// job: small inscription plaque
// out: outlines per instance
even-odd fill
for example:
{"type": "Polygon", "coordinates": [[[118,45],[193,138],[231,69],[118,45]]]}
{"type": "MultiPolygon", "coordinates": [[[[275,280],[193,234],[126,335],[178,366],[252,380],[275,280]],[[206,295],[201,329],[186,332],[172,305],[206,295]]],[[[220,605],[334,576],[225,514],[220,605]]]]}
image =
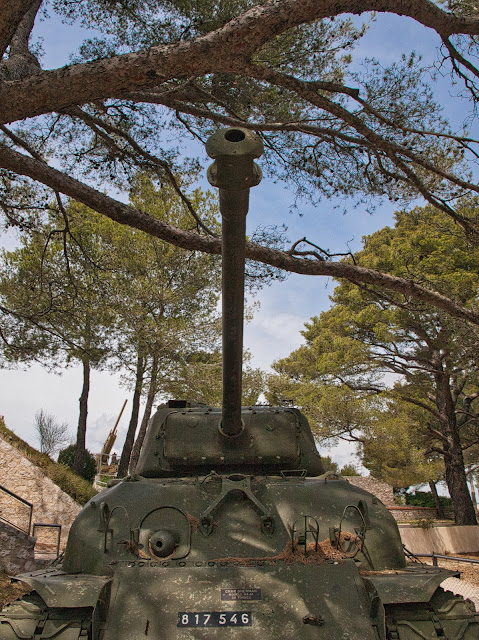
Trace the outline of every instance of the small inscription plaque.
{"type": "Polygon", "coordinates": [[[247,601],[262,600],[262,594],[261,589],[257,588],[227,588],[225,589],[221,589],[221,601],[237,601],[242,600],[247,601]]]}

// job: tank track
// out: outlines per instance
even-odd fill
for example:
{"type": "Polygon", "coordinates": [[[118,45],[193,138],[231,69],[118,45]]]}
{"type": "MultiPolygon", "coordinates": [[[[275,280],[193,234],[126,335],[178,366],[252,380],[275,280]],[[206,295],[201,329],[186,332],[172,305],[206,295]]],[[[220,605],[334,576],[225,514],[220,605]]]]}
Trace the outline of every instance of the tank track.
{"type": "Polygon", "coordinates": [[[92,640],[91,629],[92,608],[49,608],[36,592],[33,592],[5,607],[0,613],[0,640],[17,640],[27,638],[35,639],[74,640],[92,640]]]}
{"type": "Polygon", "coordinates": [[[428,603],[412,603],[391,605],[387,606],[385,612],[386,616],[387,640],[433,640],[437,638],[444,640],[479,640],[479,615],[471,602],[438,587],[434,595],[428,603]]]}

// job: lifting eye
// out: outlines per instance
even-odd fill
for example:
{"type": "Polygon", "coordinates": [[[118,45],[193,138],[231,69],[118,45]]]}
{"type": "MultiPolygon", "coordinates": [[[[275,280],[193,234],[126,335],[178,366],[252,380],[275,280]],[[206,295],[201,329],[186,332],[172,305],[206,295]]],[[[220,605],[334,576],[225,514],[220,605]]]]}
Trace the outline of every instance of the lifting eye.
{"type": "Polygon", "coordinates": [[[179,537],[175,532],[168,530],[160,530],[151,535],[149,542],[150,550],[155,556],[162,557],[166,557],[172,554],[179,541],[179,537]]]}

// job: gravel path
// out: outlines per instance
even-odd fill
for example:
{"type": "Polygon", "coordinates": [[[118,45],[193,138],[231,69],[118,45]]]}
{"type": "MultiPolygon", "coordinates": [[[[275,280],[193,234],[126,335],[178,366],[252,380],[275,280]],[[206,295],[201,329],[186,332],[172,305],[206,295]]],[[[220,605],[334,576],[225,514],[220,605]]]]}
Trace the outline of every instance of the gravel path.
{"type": "MultiPolygon", "coordinates": [[[[479,564],[462,563],[462,562],[454,560],[441,560],[438,561],[439,566],[452,570],[456,570],[461,573],[461,579],[479,587],[479,564]]],[[[479,556],[471,554],[463,554],[456,556],[470,559],[479,560],[479,556]]]]}
{"type": "Polygon", "coordinates": [[[466,580],[454,578],[448,578],[441,584],[442,588],[455,594],[461,596],[465,599],[468,599],[472,601],[476,607],[476,610],[479,610],[479,587],[468,582],[466,580]]]}
{"type": "MultiPolygon", "coordinates": [[[[456,560],[446,560],[440,559],[438,562],[439,566],[452,570],[456,570],[461,573],[460,579],[456,578],[447,578],[441,585],[444,589],[452,592],[472,601],[479,612],[479,564],[475,564],[463,563],[456,560]]],[[[466,554],[457,557],[471,558],[478,560],[478,555],[466,554]]]]}

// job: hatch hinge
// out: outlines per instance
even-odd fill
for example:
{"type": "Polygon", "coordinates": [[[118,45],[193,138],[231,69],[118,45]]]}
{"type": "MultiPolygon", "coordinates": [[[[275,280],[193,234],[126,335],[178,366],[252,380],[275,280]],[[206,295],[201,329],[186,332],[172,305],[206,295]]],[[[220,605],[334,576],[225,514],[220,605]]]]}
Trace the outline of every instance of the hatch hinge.
{"type": "Polygon", "coordinates": [[[200,516],[199,530],[205,536],[209,536],[213,531],[214,526],[213,513],[231,492],[241,492],[252,502],[261,515],[261,530],[263,534],[269,537],[273,535],[275,527],[273,518],[271,514],[266,508],[256,497],[253,493],[251,487],[251,480],[250,476],[235,474],[235,475],[224,477],[222,479],[221,493],[200,516]]]}

